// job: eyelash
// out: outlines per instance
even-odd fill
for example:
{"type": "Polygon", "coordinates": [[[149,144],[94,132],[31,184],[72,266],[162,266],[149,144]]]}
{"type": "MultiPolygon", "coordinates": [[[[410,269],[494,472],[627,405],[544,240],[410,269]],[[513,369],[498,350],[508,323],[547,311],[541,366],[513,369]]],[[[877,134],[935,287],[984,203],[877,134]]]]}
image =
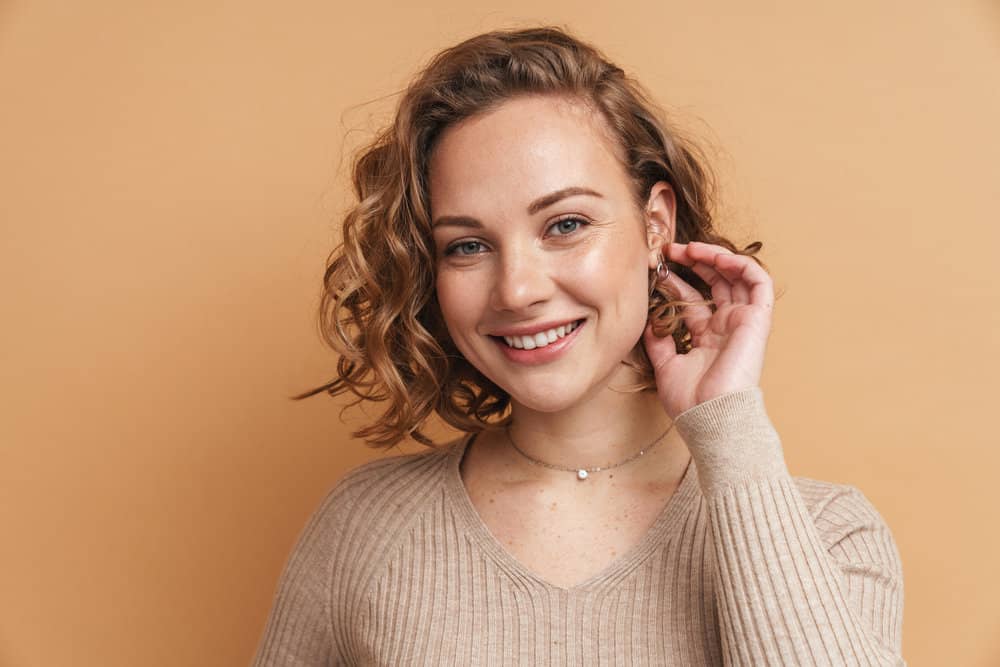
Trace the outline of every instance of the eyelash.
{"type": "MultiPolygon", "coordinates": [[[[567,216],[553,222],[547,229],[551,229],[566,222],[575,222],[580,223],[573,230],[565,233],[557,234],[555,236],[568,236],[579,230],[580,228],[589,224],[589,221],[578,216],[567,216]]],[[[466,240],[464,241],[459,241],[450,245],[445,249],[444,254],[449,255],[460,254],[456,251],[463,246],[471,244],[483,245],[482,242],[474,240],[466,240]]],[[[471,256],[480,253],[471,253],[463,256],[471,256]]]]}

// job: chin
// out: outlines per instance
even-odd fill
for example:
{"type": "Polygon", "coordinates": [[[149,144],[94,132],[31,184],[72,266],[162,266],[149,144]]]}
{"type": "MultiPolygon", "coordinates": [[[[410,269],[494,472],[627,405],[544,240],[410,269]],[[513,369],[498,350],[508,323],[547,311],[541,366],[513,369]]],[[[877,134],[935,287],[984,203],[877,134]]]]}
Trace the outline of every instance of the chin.
{"type": "Polygon", "coordinates": [[[547,378],[519,378],[511,382],[498,383],[508,394],[513,403],[536,412],[554,414],[568,410],[588,401],[589,397],[605,386],[607,382],[595,382],[593,378],[585,378],[573,373],[573,376],[557,375],[547,378]]]}
{"type": "Polygon", "coordinates": [[[522,392],[518,394],[510,393],[512,403],[516,404],[534,412],[545,413],[559,413],[572,407],[579,402],[579,397],[575,395],[571,397],[554,395],[554,393],[526,393],[522,392]]]}

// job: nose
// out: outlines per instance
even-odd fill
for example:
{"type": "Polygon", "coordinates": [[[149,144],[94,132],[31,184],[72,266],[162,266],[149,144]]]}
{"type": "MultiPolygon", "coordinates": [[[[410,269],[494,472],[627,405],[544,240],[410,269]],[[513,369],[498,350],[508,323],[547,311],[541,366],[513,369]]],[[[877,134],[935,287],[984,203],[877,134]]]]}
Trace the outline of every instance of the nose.
{"type": "Polygon", "coordinates": [[[522,311],[551,298],[555,285],[554,277],[552,273],[553,267],[542,252],[535,252],[525,249],[506,253],[496,265],[497,274],[494,278],[494,288],[491,295],[491,306],[497,311],[522,311]]]}

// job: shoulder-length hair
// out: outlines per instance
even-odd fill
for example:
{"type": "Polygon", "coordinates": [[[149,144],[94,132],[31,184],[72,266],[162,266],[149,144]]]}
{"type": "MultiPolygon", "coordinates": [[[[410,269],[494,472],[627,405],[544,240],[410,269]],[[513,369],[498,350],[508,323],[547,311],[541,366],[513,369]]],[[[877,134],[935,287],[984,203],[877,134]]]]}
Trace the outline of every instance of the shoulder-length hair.
{"type": "MultiPolygon", "coordinates": [[[[375,447],[390,447],[408,436],[430,447],[436,444],[420,430],[432,412],[460,431],[473,432],[507,423],[510,395],[483,375],[460,354],[447,332],[435,294],[435,250],[431,233],[427,172],[429,157],[444,128],[494,108],[517,94],[555,94],[579,100],[601,114],[619,145],[638,209],[643,209],[651,187],[661,179],[672,185],[677,197],[675,242],[703,241],[751,256],[762,247],[759,241],[739,250],[712,227],[716,183],[701,150],[671,126],[640,85],[596,49],[555,26],[488,32],[466,40],[437,54],[403,92],[393,122],[356,154],[351,174],[357,201],[342,221],[342,241],[329,257],[320,309],[320,330],[324,340],[340,354],[336,379],[295,397],[296,401],[323,392],[334,396],[349,392],[357,396],[351,405],[366,401],[385,403],[387,407],[375,421],[353,433],[375,447]]],[[[649,302],[649,315],[657,336],[672,335],[681,353],[690,350],[690,336],[679,314],[686,304],[657,285],[649,302]]],[[[632,391],[655,391],[655,378],[642,344],[640,364],[630,364],[641,378],[632,391]]],[[[710,287],[687,267],[671,263],[669,267],[711,303],[710,287]]]]}

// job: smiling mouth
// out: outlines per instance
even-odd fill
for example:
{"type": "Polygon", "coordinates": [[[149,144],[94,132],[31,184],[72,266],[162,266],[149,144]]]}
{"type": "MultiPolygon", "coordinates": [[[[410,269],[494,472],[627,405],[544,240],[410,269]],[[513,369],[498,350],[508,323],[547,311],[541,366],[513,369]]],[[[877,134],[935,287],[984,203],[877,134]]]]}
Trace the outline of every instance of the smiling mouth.
{"type": "Polygon", "coordinates": [[[517,349],[531,350],[544,347],[556,342],[571,333],[582,324],[584,320],[580,319],[569,324],[553,328],[530,335],[508,336],[491,336],[496,339],[504,341],[508,346],[517,349]]]}

